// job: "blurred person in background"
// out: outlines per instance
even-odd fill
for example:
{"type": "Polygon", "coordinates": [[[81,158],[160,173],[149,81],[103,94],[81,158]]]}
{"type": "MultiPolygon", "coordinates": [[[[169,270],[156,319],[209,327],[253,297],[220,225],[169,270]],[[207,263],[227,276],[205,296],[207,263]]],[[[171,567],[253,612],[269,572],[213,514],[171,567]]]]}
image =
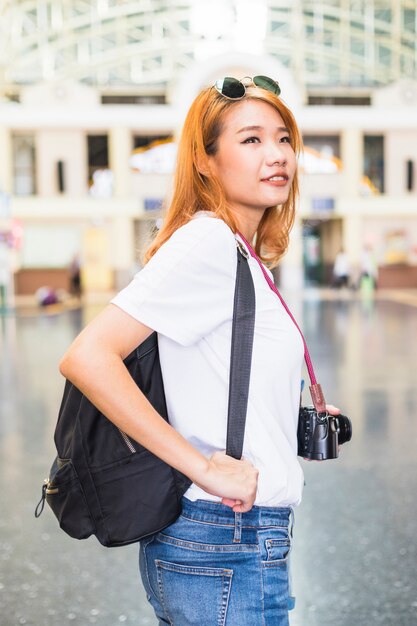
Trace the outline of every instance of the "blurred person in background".
{"type": "Polygon", "coordinates": [[[333,268],[333,286],[337,288],[346,287],[349,285],[350,272],[350,268],[348,256],[342,247],[336,256],[333,268]]]}
{"type": "Polygon", "coordinates": [[[361,261],[360,286],[363,288],[364,283],[368,289],[374,290],[377,286],[378,270],[377,264],[373,253],[372,246],[368,244],[364,246],[361,255],[361,261]]]}
{"type": "MultiPolygon", "coordinates": [[[[191,106],[182,131],[172,201],[161,229],[146,254],[144,267],[104,311],[84,329],[62,359],[60,370],[119,428],[193,481],[184,497],[182,515],[169,527],[140,542],[140,570],[147,596],[154,609],[160,625],[195,626],[288,626],[291,597],[288,572],[294,509],[302,500],[303,474],[297,455],[297,430],[304,345],[300,334],[277,295],[269,288],[262,270],[272,276],[250,253],[254,251],[270,267],[276,266],[286,251],[293,222],[298,191],[297,158],[302,140],[292,113],[280,98],[280,88],[274,80],[260,76],[249,79],[223,78],[199,94],[191,106]],[[256,294],[256,313],[252,365],[243,455],[241,461],[225,455],[232,318],[237,260],[237,243],[247,251],[256,294]],[[157,335],[170,423],[161,419],[130,377],[122,360],[155,330],[157,335]]],[[[328,411],[337,415],[340,410],[328,405],[328,411]]]]}
{"type": "Polygon", "coordinates": [[[80,258],[77,253],[72,259],[69,268],[70,286],[71,294],[77,297],[81,297],[81,277],[80,258]]]}

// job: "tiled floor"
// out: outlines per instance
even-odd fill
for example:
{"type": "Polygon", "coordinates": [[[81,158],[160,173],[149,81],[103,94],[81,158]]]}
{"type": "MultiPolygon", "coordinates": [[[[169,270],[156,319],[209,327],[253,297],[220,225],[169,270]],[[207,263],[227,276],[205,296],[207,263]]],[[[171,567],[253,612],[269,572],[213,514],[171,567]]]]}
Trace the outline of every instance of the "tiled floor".
{"type": "MultiPolygon", "coordinates": [[[[344,448],[340,460],[305,464],[306,484],[304,500],[296,515],[295,545],[293,552],[293,575],[298,604],[291,617],[292,626],[417,626],[417,311],[415,294],[401,298],[381,293],[377,301],[362,301],[352,294],[330,293],[324,298],[310,291],[303,303],[293,299],[292,306],[306,333],[318,376],[329,401],[343,408],[353,421],[354,440],[344,448]]],[[[32,515],[54,454],[52,436],[63,385],[56,366],[60,357],[81,326],[98,310],[91,305],[80,311],[41,313],[26,308],[0,318],[0,626],[54,626],[98,624],[104,626],[156,624],[147,605],[137,575],[137,546],[107,550],[93,539],[77,542],[60,531],[49,509],[37,521],[32,515]]]]}

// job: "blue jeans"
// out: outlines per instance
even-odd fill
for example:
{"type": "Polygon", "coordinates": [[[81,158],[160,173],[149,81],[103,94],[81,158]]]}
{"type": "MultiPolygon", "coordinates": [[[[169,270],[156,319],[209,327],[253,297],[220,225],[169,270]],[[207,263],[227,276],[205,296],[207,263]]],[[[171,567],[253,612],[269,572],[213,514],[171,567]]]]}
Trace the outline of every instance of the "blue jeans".
{"type": "Polygon", "coordinates": [[[140,549],[140,572],[147,596],[155,611],[159,626],[167,624],[174,626],[288,626],[288,611],[290,604],[288,561],[291,545],[293,514],[290,508],[253,507],[248,513],[235,514],[230,508],[218,503],[200,500],[192,502],[184,498],[182,514],[175,523],[162,531],[142,541],[140,549]]]}

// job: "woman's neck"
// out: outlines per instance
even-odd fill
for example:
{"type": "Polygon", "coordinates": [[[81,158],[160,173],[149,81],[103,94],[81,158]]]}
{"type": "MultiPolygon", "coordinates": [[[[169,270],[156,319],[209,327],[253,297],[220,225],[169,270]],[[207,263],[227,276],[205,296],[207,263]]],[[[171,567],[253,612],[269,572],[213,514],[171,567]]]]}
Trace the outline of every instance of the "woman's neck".
{"type": "Polygon", "coordinates": [[[258,228],[264,212],[251,211],[249,215],[241,211],[235,210],[233,213],[235,220],[237,224],[238,230],[249,243],[252,243],[258,228]]]}

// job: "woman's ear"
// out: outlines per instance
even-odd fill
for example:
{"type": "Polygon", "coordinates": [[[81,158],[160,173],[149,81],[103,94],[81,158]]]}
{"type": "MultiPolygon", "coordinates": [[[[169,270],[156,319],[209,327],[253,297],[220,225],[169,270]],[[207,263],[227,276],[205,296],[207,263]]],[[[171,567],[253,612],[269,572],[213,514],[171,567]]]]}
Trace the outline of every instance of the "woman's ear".
{"type": "Polygon", "coordinates": [[[207,155],[203,155],[205,156],[197,156],[196,161],[197,169],[200,174],[204,176],[209,176],[211,173],[210,164],[207,155]]]}

